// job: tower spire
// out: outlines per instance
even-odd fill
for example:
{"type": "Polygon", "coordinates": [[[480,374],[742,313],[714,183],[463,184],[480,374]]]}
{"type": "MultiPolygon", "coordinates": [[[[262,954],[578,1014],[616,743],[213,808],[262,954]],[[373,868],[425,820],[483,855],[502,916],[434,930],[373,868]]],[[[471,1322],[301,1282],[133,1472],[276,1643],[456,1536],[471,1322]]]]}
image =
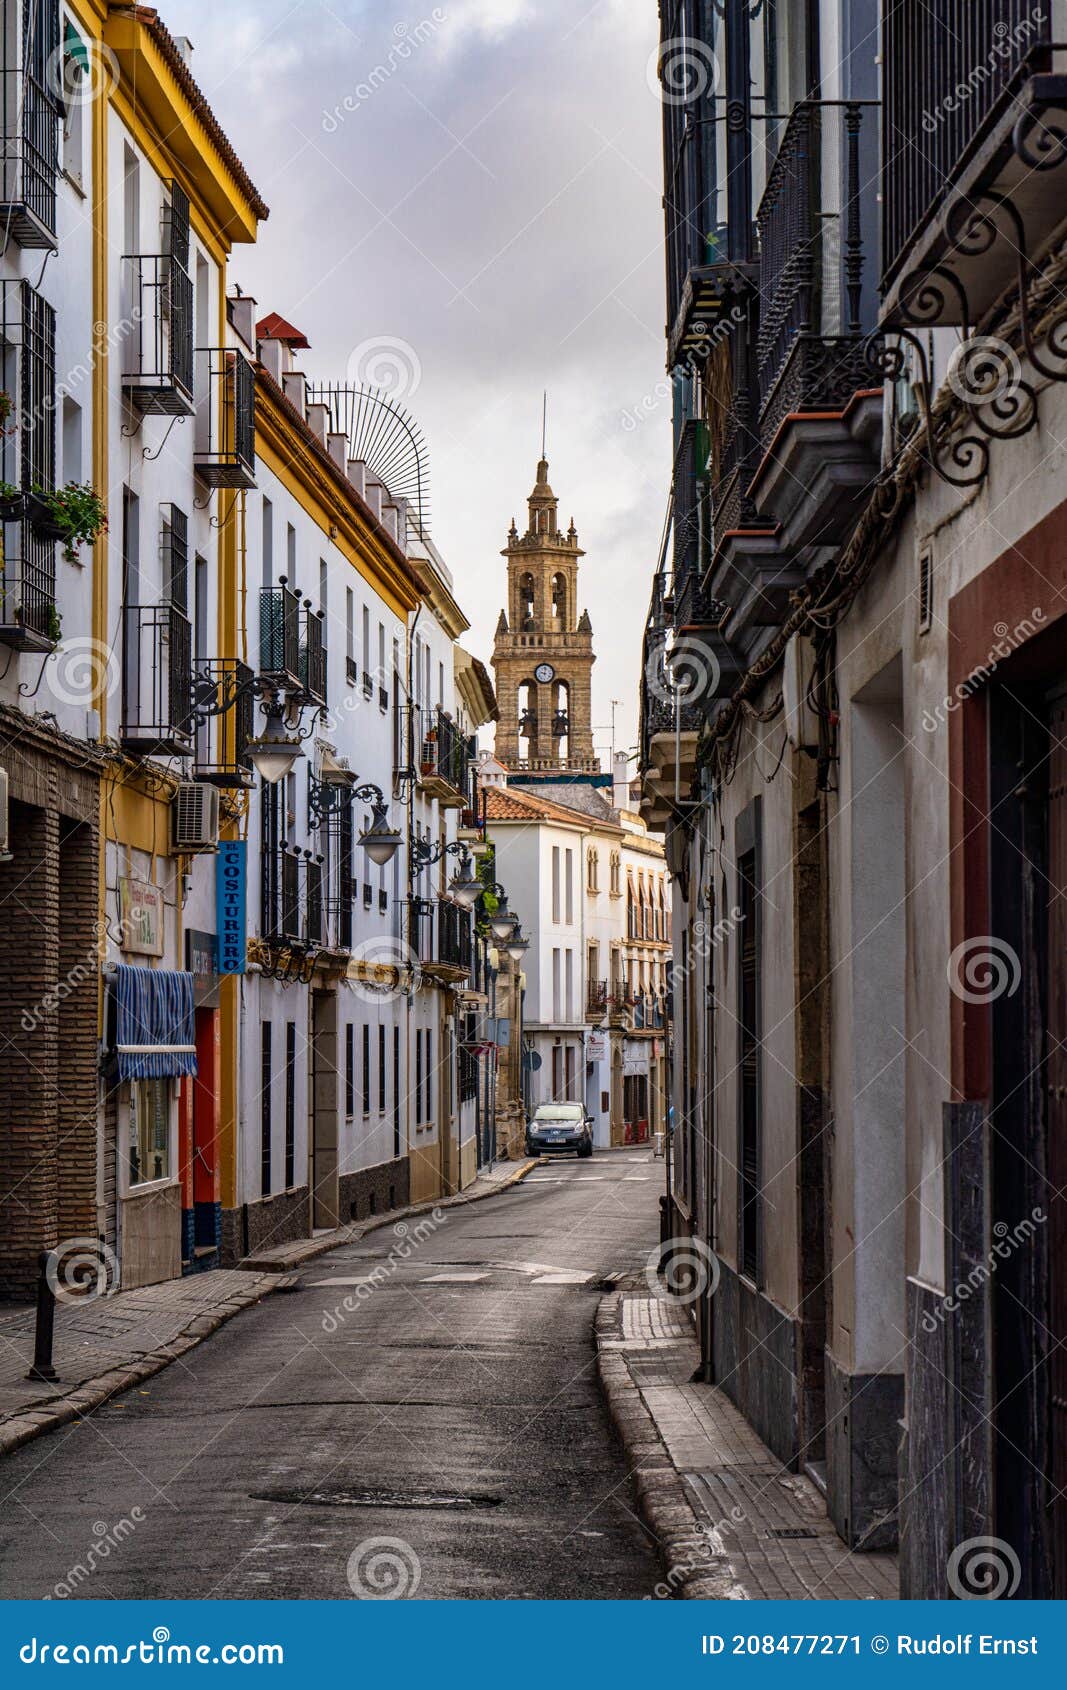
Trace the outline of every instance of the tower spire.
{"type": "Polygon", "coordinates": [[[547,440],[547,390],[544,390],[543,397],[542,449],[541,457],[543,461],[547,459],[547,452],[546,448],[547,440]]]}

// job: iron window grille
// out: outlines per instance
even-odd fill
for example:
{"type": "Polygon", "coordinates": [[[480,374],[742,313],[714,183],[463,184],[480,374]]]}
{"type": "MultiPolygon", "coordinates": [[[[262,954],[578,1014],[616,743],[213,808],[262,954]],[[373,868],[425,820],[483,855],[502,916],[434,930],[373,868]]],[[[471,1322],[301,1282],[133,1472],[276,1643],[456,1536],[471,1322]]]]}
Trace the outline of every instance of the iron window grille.
{"type": "Polygon", "coordinates": [[[188,617],[176,605],[167,602],[150,605],[128,604],[123,608],[122,746],[139,754],[184,757],[193,753],[192,630],[188,617]]]}
{"type": "Polygon", "coordinates": [[[56,248],[56,184],[59,162],[59,108],[52,86],[60,63],[60,0],[5,0],[2,19],[2,57],[0,61],[0,139],[3,178],[0,193],[0,229],[23,248],[56,248]]]}
{"type": "Polygon", "coordinates": [[[37,529],[29,516],[31,490],[54,491],[55,481],[55,316],[53,308],[25,281],[2,284],[0,311],[0,356],[3,387],[16,403],[16,423],[0,432],[0,478],[17,492],[0,507],[0,639],[20,649],[49,649],[58,635],[56,608],[55,540],[37,529]]]}
{"type": "Polygon", "coordinates": [[[321,611],[316,612],[305,606],[299,659],[300,683],[308,700],[322,704],[326,703],[326,652],[323,633],[325,617],[321,611]]]}
{"type": "Polygon", "coordinates": [[[287,585],[285,577],[281,577],[279,586],[261,588],[260,593],[260,613],[259,668],[263,677],[294,689],[300,686],[301,655],[300,650],[300,606],[298,594],[287,585]]]}
{"type": "Polygon", "coordinates": [[[123,259],[128,330],[123,339],[125,362],[122,380],[129,399],[141,413],[186,416],[194,413],[193,284],[187,269],[189,258],[189,201],[176,182],[171,184],[171,204],[164,210],[162,251],[154,254],[128,254],[123,259]]]}
{"type": "Polygon", "coordinates": [[[247,489],[255,486],[255,380],[252,365],[242,353],[232,348],[199,348],[196,352],[196,391],[198,395],[194,441],[194,467],[198,476],[211,488],[247,489]]]}

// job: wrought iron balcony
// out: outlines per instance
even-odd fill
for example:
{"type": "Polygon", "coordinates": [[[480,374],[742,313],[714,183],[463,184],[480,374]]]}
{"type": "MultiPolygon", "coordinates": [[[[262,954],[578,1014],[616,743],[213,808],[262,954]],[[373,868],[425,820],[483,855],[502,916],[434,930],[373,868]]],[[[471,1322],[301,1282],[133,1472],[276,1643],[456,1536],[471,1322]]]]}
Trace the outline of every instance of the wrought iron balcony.
{"type": "Polygon", "coordinates": [[[420,783],[429,796],[436,797],[444,807],[468,808],[473,797],[473,781],[476,753],[474,740],[462,733],[454,721],[441,708],[423,714],[421,721],[421,741],[419,751],[419,773],[420,783]]]}
{"type": "Polygon", "coordinates": [[[287,585],[285,577],[281,577],[279,586],[260,588],[260,616],[259,671],[262,676],[282,686],[296,690],[302,685],[301,672],[300,602],[298,594],[287,585]]]}
{"type": "Polygon", "coordinates": [[[432,977],[453,981],[468,978],[472,967],[471,913],[446,900],[439,900],[434,903],[419,901],[412,905],[416,940],[415,946],[422,971],[432,977]]]}
{"type": "Polygon", "coordinates": [[[602,1022],[606,1018],[608,1007],[608,984],[606,980],[589,979],[587,983],[586,1006],[586,1019],[595,1024],[602,1022]]]}
{"type": "Polygon", "coordinates": [[[187,756],[193,753],[192,636],[190,619],[172,603],[124,606],[123,614],[122,726],[121,738],[124,748],[140,755],[187,756]]]}
{"type": "Polygon", "coordinates": [[[48,85],[54,75],[60,49],[58,0],[43,0],[35,6],[12,2],[3,8],[3,27],[0,51],[0,223],[6,236],[25,248],[56,248],[56,194],[59,116],[56,102],[48,85]]]}
{"type": "Polygon", "coordinates": [[[210,488],[246,488],[255,487],[255,378],[251,363],[237,350],[230,348],[198,348],[196,354],[196,389],[198,397],[195,426],[194,467],[197,474],[210,488]]]}
{"type": "Polygon", "coordinates": [[[865,258],[876,246],[875,193],[877,158],[876,105],[870,102],[803,101],[795,107],[783,133],[756,216],[760,250],[760,321],[757,351],[761,444],[766,451],[789,411],[839,407],[870,380],[863,358],[863,340],[876,321],[876,301],[865,258]]]}
{"type": "MultiPolygon", "coordinates": [[[[1053,50],[1053,7],[1034,5],[1032,0],[940,0],[935,8],[920,0],[891,0],[883,15],[883,291],[890,316],[907,320],[910,288],[899,286],[909,273],[928,274],[952,249],[971,215],[984,208],[974,191],[982,176],[990,188],[1002,168],[1008,171],[996,191],[1007,191],[1022,215],[1026,253],[1049,223],[1062,221],[1063,189],[1047,171],[1061,165],[1064,103],[1063,54],[1053,50]],[[957,199],[964,218],[954,231],[938,227],[957,199]]],[[[959,322],[960,300],[950,285],[942,312],[931,319],[928,300],[923,302],[923,321],[959,322]]],[[[990,269],[987,253],[965,248],[959,257],[973,257],[990,269]]],[[[1006,252],[996,274],[1011,276],[1013,255],[1006,252]]],[[[983,298],[988,290],[975,275],[983,298]]],[[[971,321],[980,314],[971,302],[971,321]]]]}
{"type": "Polygon", "coordinates": [[[298,849],[282,841],[277,847],[265,845],[261,852],[261,935],[266,942],[276,944],[303,944],[307,938],[302,885],[305,879],[306,858],[298,849]]]}
{"type": "Polygon", "coordinates": [[[219,658],[197,664],[193,678],[193,704],[200,709],[215,712],[195,726],[195,779],[226,788],[248,787],[254,785],[254,770],[246,748],[254,735],[255,698],[252,689],[253,671],[239,659],[219,658]]]}
{"type": "Polygon", "coordinates": [[[323,635],[325,617],[323,611],[315,612],[305,603],[299,658],[300,684],[307,699],[314,703],[325,704],[327,696],[327,657],[323,635]]]}
{"type": "Polygon", "coordinates": [[[45,652],[53,647],[60,636],[56,605],[55,543],[38,537],[27,519],[0,521],[0,642],[19,650],[45,652]]]}
{"type": "Polygon", "coordinates": [[[123,387],[131,403],[142,413],[184,416],[193,415],[194,368],[193,349],[193,286],[187,271],[174,253],[127,255],[123,260],[127,321],[122,341],[123,387]]]}

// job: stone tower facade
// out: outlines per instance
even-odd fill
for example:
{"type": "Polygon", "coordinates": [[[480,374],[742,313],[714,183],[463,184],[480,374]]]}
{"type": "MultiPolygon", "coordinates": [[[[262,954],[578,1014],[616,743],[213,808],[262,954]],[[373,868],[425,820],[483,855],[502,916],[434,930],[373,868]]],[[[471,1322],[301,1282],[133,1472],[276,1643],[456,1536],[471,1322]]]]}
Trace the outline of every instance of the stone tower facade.
{"type": "Polygon", "coordinates": [[[513,519],[503,556],[508,560],[508,609],[501,612],[492,657],[499,711],[495,753],[511,770],[548,774],[554,771],[589,773],[600,772],[593,750],[591,713],[592,629],[588,613],[577,609],[579,559],[583,557],[573,519],[565,535],[558,528],[558,501],[548,481],[548,463],[542,458],[530,498],[528,528],[521,537],[513,519]]]}

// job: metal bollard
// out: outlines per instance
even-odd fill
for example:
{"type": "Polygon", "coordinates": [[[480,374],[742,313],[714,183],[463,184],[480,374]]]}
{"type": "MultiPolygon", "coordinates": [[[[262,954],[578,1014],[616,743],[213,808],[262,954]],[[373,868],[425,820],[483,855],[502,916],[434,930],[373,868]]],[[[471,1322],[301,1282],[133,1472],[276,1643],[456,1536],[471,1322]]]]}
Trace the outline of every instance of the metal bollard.
{"type": "Polygon", "coordinates": [[[26,1377],[30,1380],[49,1382],[59,1380],[52,1363],[54,1332],[55,1295],[48,1277],[48,1268],[54,1252],[44,1251],[39,1255],[39,1275],[37,1284],[35,1342],[33,1365],[26,1377]]]}

